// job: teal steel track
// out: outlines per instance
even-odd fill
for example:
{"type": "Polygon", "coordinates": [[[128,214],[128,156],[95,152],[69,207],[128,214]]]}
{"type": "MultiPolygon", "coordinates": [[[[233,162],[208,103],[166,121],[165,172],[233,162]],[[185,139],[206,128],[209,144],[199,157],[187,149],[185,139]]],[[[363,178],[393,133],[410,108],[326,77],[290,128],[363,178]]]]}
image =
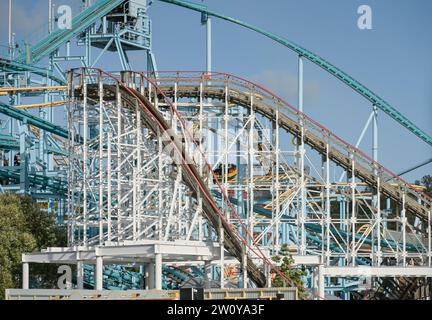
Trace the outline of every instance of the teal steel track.
{"type": "MultiPolygon", "coordinates": [[[[265,36],[286,47],[320,67],[344,83],[365,98],[400,124],[432,147],[432,137],[418,127],[382,98],[355,79],[323,58],[312,52],[287,39],[245,22],[207,9],[206,6],[181,0],[159,0],[159,1],[175,5],[236,24],[265,36]]],[[[34,65],[88,28],[98,20],[123,3],[126,0],[98,0],[96,3],[73,18],[71,29],[57,30],[36,43],[30,47],[30,64],[26,63],[26,53],[22,54],[12,61],[0,58],[0,68],[7,72],[31,72],[51,79],[60,84],[64,84],[63,80],[54,76],[51,71],[34,65]]],[[[0,101],[0,112],[13,118],[64,138],[68,138],[68,132],[65,128],[53,124],[0,101]]],[[[35,174],[29,174],[30,186],[50,190],[57,194],[65,195],[67,191],[66,183],[56,178],[35,174]]],[[[138,275],[120,268],[106,270],[103,274],[115,279],[124,281],[131,287],[138,284],[138,275]]],[[[19,145],[18,141],[10,136],[2,136],[0,140],[0,146],[7,149],[18,149],[19,145]]],[[[169,277],[180,282],[186,279],[180,270],[164,267],[164,274],[169,277]]],[[[0,177],[8,178],[18,182],[20,181],[19,171],[0,168],[0,177]]],[[[259,214],[268,215],[269,213],[256,205],[253,210],[259,214]]],[[[307,225],[308,229],[319,234],[322,230],[311,225],[307,225]]],[[[388,246],[396,246],[395,242],[388,242],[388,246]]],[[[410,250],[416,250],[415,245],[410,245],[410,250]]],[[[111,287],[119,287],[116,282],[111,287]]],[[[86,273],[90,274],[91,270],[86,269],[86,273]]],[[[52,151],[60,153],[61,149],[52,151]]],[[[234,204],[236,199],[230,199],[234,204]]],[[[341,229],[336,231],[342,233],[341,229]]]]}
{"type": "Polygon", "coordinates": [[[26,53],[23,53],[14,60],[12,61],[2,58],[0,60],[0,66],[3,71],[15,72],[18,71],[28,71],[42,76],[46,76],[60,84],[64,84],[63,80],[54,76],[50,70],[39,68],[32,65],[49,55],[70,40],[78,35],[108,13],[121,4],[126,0],[98,0],[95,4],[81,12],[72,19],[72,29],[58,29],[53,32],[29,47],[30,63],[28,64],[26,60],[26,53]]]}
{"type": "MultiPolygon", "coordinates": [[[[66,182],[56,178],[47,176],[45,175],[30,173],[27,178],[31,187],[40,190],[48,190],[52,192],[56,195],[62,197],[66,197],[67,193],[67,187],[66,182]]],[[[0,167],[0,177],[10,179],[19,184],[20,179],[20,175],[19,171],[15,170],[5,169],[8,167],[0,167]]],[[[18,169],[20,167],[15,167],[18,169]]]]}
{"type": "Polygon", "coordinates": [[[207,15],[216,17],[241,26],[254,31],[271,39],[283,45],[322,68],[347,85],[365,98],[388,115],[428,144],[432,147],[432,137],[418,127],[411,121],[403,115],[395,108],[365,86],[343,71],[321,57],[310,51],[298,45],[293,42],[253,25],[225,15],[209,10],[205,6],[181,0],[159,0],[159,1],[172,4],[202,13],[207,15]]]}
{"type": "Polygon", "coordinates": [[[8,116],[17,120],[25,122],[46,131],[67,139],[68,137],[68,130],[60,126],[55,125],[48,121],[42,119],[36,116],[34,116],[25,111],[12,107],[5,103],[0,102],[0,112],[8,116]]]}
{"type": "MultiPolygon", "coordinates": [[[[58,29],[53,32],[43,39],[30,47],[30,63],[33,64],[39,61],[82,32],[93,24],[99,19],[106,15],[115,8],[123,3],[126,0],[99,0],[94,4],[81,12],[72,19],[72,29],[58,29]]],[[[16,62],[25,63],[26,59],[26,52],[17,57],[16,62]]]]}
{"type": "MultiPolygon", "coordinates": [[[[281,44],[319,66],[360,94],[404,127],[406,128],[428,144],[432,146],[432,137],[418,127],[410,120],[403,115],[386,101],[349,75],[321,57],[289,40],[248,23],[242,21],[207,9],[207,7],[202,5],[180,0],[158,0],[192,10],[233,23],[254,31],[271,39],[281,44]]],[[[99,0],[92,6],[83,11],[72,19],[72,29],[57,30],[34,45],[30,46],[30,58],[31,64],[36,63],[70,40],[116,7],[122,4],[125,0],[99,0]]],[[[25,54],[21,54],[15,61],[8,61],[1,58],[0,65],[10,70],[25,70],[40,74],[47,73],[38,68],[31,66],[25,64],[25,54]]],[[[61,79],[55,78],[56,82],[63,83],[61,79]]]]}
{"type": "Polygon", "coordinates": [[[11,61],[7,59],[1,58],[0,59],[0,67],[2,71],[9,72],[31,72],[31,73],[39,75],[43,77],[47,77],[56,82],[63,85],[66,84],[63,80],[53,75],[52,71],[51,71],[47,69],[41,68],[31,65],[15,61],[11,61]]]}

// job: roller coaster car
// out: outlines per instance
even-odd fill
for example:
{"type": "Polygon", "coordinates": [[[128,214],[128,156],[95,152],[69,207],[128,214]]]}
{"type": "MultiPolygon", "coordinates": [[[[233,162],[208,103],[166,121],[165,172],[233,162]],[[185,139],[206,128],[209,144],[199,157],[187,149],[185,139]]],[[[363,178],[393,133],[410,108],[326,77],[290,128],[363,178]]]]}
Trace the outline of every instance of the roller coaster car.
{"type": "MultiPolygon", "coordinates": [[[[237,176],[237,169],[236,165],[232,164],[228,164],[228,180],[231,181],[237,176]]],[[[221,181],[223,175],[225,170],[225,166],[221,164],[220,163],[214,171],[215,174],[218,181],[221,181]]]]}

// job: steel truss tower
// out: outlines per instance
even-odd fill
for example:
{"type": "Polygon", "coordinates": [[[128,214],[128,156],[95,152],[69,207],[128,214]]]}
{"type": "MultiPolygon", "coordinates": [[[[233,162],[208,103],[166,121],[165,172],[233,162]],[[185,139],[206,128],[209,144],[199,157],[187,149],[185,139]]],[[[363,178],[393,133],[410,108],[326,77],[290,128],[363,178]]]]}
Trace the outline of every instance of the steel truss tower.
{"type": "Polygon", "coordinates": [[[378,107],[428,143],[431,139],[383,100],[337,68],[308,51],[272,34],[237,20],[233,21],[263,34],[295,51],[299,56],[299,111],[260,86],[228,74],[211,72],[211,17],[233,19],[181,1],[168,1],[203,13],[202,22],[207,24],[207,70],[203,72],[158,72],[151,48],[151,25],[145,1],[99,0],[91,6],[90,1],[75,19],[71,30],[57,30],[50,21],[49,36],[20,52],[9,47],[9,59],[0,59],[2,88],[0,94],[9,95],[9,103],[0,103],[0,111],[7,116],[0,142],[8,161],[0,169],[3,190],[29,193],[47,204],[48,210],[61,216],[66,208],[68,225],[69,247],[28,254],[23,257],[23,284],[28,288],[28,263],[53,262],[77,265],[77,288],[83,288],[85,270],[95,264],[94,285],[100,290],[104,285],[104,272],[121,269],[120,265],[141,265],[147,281],[146,287],[161,289],[164,270],[169,268],[172,276],[180,265],[192,266],[207,285],[248,287],[271,285],[272,258],[287,246],[297,266],[304,266],[309,273],[304,282],[322,299],[326,293],[342,293],[348,299],[350,291],[361,291],[367,286],[382,286],[385,297],[402,296],[417,285],[415,278],[431,278],[431,199],[416,188],[393,174],[378,163],[378,107]],[[364,130],[355,148],[303,114],[303,61],[305,57],[335,75],[375,104],[364,130]],[[123,72],[113,75],[94,68],[107,51],[117,52],[123,72]],[[133,72],[127,52],[140,49],[146,53],[147,69],[144,73],[133,72]],[[356,149],[373,120],[373,159],[356,149]],[[55,124],[53,106],[65,106],[68,124],[67,129],[55,124]],[[74,37],[85,52],[77,56],[71,54],[71,42],[74,37]],[[33,65],[45,57],[49,58],[47,71],[33,65]],[[233,265],[239,281],[233,281],[226,271],[233,265]],[[39,97],[43,101],[30,105],[24,103],[27,97],[39,97]],[[92,47],[103,49],[94,58],[92,47]],[[38,116],[26,111],[36,107],[38,116]],[[81,66],[66,74],[71,65],[81,66]]]}
{"type": "Polygon", "coordinates": [[[93,3],[86,1],[83,5],[82,12],[72,19],[72,29],[61,29],[55,22],[58,18],[50,6],[48,24],[41,35],[39,29],[23,44],[11,40],[7,55],[1,56],[0,63],[2,70],[0,75],[1,90],[0,95],[8,95],[9,103],[0,103],[1,112],[5,115],[1,124],[2,135],[0,139],[1,155],[1,190],[28,194],[36,198],[49,212],[57,217],[59,224],[63,222],[67,206],[65,202],[68,160],[66,149],[67,131],[56,123],[65,121],[65,70],[73,66],[89,67],[97,65],[108,51],[117,52],[122,70],[131,68],[127,52],[142,50],[147,58],[147,68],[151,71],[156,70],[156,62],[152,52],[151,35],[151,22],[147,14],[148,5],[146,0],[125,1],[117,0],[104,0],[93,3]],[[47,68],[40,68],[33,65],[48,56],[47,68]],[[84,49],[75,51],[72,42],[74,37],[77,41],[77,46],[84,49]],[[96,56],[91,48],[101,49],[96,56]],[[56,107],[63,112],[55,112],[56,107]],[[27,103],[28,99],[32,99],[32,103],[27,103]],[[63,119],[58,115],[64,115],[63,119]]]}
{"type": "MultiPolygon", "coordinates": [[[[127,71],[116,77],[93,69],[81,69],[70,73],[69,80],[69,151],[72,156],[69,168],[69,211],[73,213],[69,243],[93,254],[87,262],[96,263],[97,275],[101,274],[102,261],[128,261],[147,263],[156,266],[155,278],[160,279],[162,262],[173,262],[172,251],[147,252],[146,247],[187,245],[207,250],[208,255],[193,255],[184,247],[176,252],[189,258],[185,261],[177,255],[174,260],[194,264],[206,261],[206,265],[216,262],[224,271],[227,255],[237,258],[243,275],[243,286],[249,286],[249,277],[261,285],[269,282],[270,257],[278,254],[282,245],[287,243],[297,264],[308,266],[314,276],[312,285],[321,297],[326,280],[328,290],[332,290],[332,279],[381,279],[387,277],[431,277],[430,199],[374,161],[270,92],[250,82],[230,75],[217,73],[158,73],[156,78],[147,78],[145,74],[127,71]],[[210,166],[206,159],[213,159],[212,136],[217,134],[221,150],[217,155],[217,161],[210,166]],[[339,182],[331,172],[332,163],[345,170],[347,182],[339,182]],[[391,212],[386,211],[382,203],[391,202],[391,212]],[[421,222],[414,227],[414,216],[421,222]]],[[[26,261],[36,262],[38,258],[29,254],[26,261]]],[[[220,275],[220,286],[225,287],[225,279],[220,275]]],[[[79,255],[71,246],[67,251],[79,255]]],[[[101,287],[100,277],[94,282],[101,287]]],[[[154,287],[161,288],[160,282],[154,287]]]]}

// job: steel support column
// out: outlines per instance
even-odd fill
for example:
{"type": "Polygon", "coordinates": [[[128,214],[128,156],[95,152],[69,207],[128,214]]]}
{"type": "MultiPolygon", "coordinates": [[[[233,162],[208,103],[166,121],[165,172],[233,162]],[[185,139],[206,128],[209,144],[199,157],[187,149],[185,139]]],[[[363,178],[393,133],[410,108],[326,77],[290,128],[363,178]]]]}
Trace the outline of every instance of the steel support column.
{"type": "Polygon", "coordinates": [[[160,253],[156,253],[155,256],[155,289],[158,290],[162,290],[162,254],[160,253]]]}
{"type": "Polygon", "coordinates": [[[212,261],[206,260],[204,264],[204,268],[205,282],[205,287],[206,289],[210,289],[211,288],[212,272],[211,274],[212,269],[211,262],[212,261]]]}
{"type": "Polygon", "coordinates": [[[84,287],[84,265],[82,261],[77,261],[77,288],[79,289],[83,289],[84,287]]]}
{"type": "Polygon", "coordinates": [[[318,271],[318,294],[319,298],[324,298],[325,296],[325,283],[324,270],[324,266],[325,265],[321,264],[317,267],[318,271]]]}
{"type": "Polygon", "coordinates": [[[148,288],[151,289],[155,289],[155,265],[153,262],[149,262],[147,266],[148,282],[148,288]]]}
{"type": "Polygon", "coordinates": [[[98,256],[96,257],[95,276],[95,289],[98,290],[103,290],[103,258],[102,256],[98,256]]]}
{"type": "Polygon", "coordinates": [[[29,289],[29,263],[25,262],[23,262],[22,265],[22,289],[29,289]]]}

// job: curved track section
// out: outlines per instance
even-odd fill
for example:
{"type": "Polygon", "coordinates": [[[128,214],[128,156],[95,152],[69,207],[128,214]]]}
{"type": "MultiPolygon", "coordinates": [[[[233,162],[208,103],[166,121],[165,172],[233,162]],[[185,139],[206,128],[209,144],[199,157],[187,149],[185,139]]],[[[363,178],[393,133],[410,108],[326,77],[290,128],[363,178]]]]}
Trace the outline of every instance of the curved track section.
{"type": "MultiPolygon", "coordinates": [[[[168,139],[164,139],[162,142],[165,147],[169,145],[174,148],[181,160],[182,174],[182,179],[187,186],[193,191],[195,197],[199,194],[202,201],[202,208],[204,216],[214,228],[218,230],[222,227],[224,232],[223,241],[224,246],[230,253],[241,261],[242,260],[243,246],[232,227],[226,221],[223,214],[212,197],[195,164],[184,151],[182,146],[181,137],[176,137],[170,130],[171,128],[163,116],[146,97],[136,90],[128,87],[113,77],[100,71],[100,77],[105,77],[117,81],[117,85],[103,85],[103,96],[105,101],[109,101],[117,96],[121,99],[123,108],[128,108],[135,110],[138,104],[141,109],[143,124],[155,134],[169,132],[168,139]]],[[[74,86],[69,88],[69,96],[73,97],[73,101],[81,100],[84,96],[97,101],[100,97],[99,85],[88,85],[84,84],[84,86],[74,86]]],[[[251,278],[258,286],[265,286],[266,280],[264,276],[248,256],[247,268],[251,278]]],[[[68,77],[76,77],[72,72],[68,77]]],[[[70,79],[69,83],[72,84],[74,80],[70,79]]]]}
{"type": "MultiPolygon", "coordinates": [[[[280,114],[280,126],[298,138],[302,135],[298,119],[302,118],[307,128],[304,134],[305,143],[323,155],[327,153],[331,160],[348,171],[352,171],[353,163],[357,162],[352,173],[372,187],[376,187],[379,177],[381,181],[380,186],[385,195],[402,204],[403,193],[407,193],[406,207],[409,212],[426,221],[431,205],[431,199],[425,194],[420,192],[411,185],[403,180],[356,148],[344,141],[310,118],[294,109],[277,96],[272,95],[267,91],[262,91],[262,95],[269,100],[278,101],[276,107],[288,112],[280,114]],[[396,181],[398,185],[392,185],[386,181],[396,181]],[[380,174],[373,174],[376,169],[380,174]]],[[[258,88],[256,84],[248,83],[242,84],[240,79],[228,74],[222,75],[211,76],[211,87],[204,88],[203,93],[205,98],[220,99],[225,99],[225,80],[229,79],[230,83],[229,102],[250,108],[250,85],[255,86],[254,91],[258,88]]],[[[254,105],[257,112],[275,122],[275,105],[255,100],[254,105]]],[[[169,78],[159,77],[158,81],[163,92],[170,97],[174,97],[174,86],[165,87],[164,82],[188,83],[191,79],[183,78],[169,78]]],[[[177,93],[178,97],[199,98],[199,86],[190,86],[186,84],[177,86],[177,93]]]]}
{"type": "MultiPolygon", "coordinates": [[[[159,0],[162,2],[173,4],[187,9],[192,10],[233,23],[254,31],[267,37],[281,44],[300,55],[304,57],[325,70],[347,85],[368,100],[421,139],[432,146],[432,138],[425,132],[419,128],[410,120],[403,115],[386,101],[362,84],[346,73],[316,54],[284,38],[256,26],[228,16],[209,10],[205,6],[185,1],[177,0],[159,0]]],[[[64,81],[52,75],[49,71],[47,72],[32,65],[36,63],[56,50],[61,46],[84,30],[113,9],[122,4],[125,0],[99,0],[92,6],[88,8],[74,18],[72,22],[72,29],[58,30],[48,35],[30,47],[30,64],[26,64],[26,54],[23,54],[13,61],[5,59],[0,59],[0,65],[6,71],[29,71],[43,76],[47,76],[58,83],[64,84],[64,81]]]]}
{"type": "Polygon", "coordinates": [[[284,38],[262,29],[256,26],[228,16],[209,10],[204,6],[186,1],[178,0],[160,0],[158,1],[169,3],[215,17],[241,26],[254,31],[267,37],[281,44],[307,59],[322,68],[360,94],[395,120],[425,142],[432,146],[432,137],[415,125],[414,123],[404,116],[386,101],[355,79],[340,69],[316,54],[284,38]]]}
{"type": "MultiPolygon", "coordinates": [[[[348,231],[339,224],[337,228],[333,223],[318,225],[314,223],[305,223],[307,241],[314,242],[323,247],[327,246],[327,252],[349,252],[338,247],[338,241],[344,238],[351,239],[351,247],[356,247],[359,243],[368,245],[372,251],[379,250],[378,257],[370,259],[367,255],[356,258],[355,263],[361,265],[381,265],[392,264],[389,253],[401,249],[407,257],[412,257],[415,265],[423,265],[428,259],[430,249],[431,199],[416,188],[335,135],[324,127],[300,112],[267,90],[245,80],[231,75],[214,73],[210,75],[204,72],[199,75],[191,73],[176,73],[170,74],[161,72],[157,78],[161,88],[171,99],[176,100],[184,98],[197,100],[208,99],[215,101],[224,101],[231,105],[240,105],[263,116],[273,123],[277,121],[278,125],[331,161],[344,169],[350,175],[352,191],[357,189],[356,177],[366,184],[375,196],[370,199],[372,219],[359,228],[354,222],[348,231]],[[386,234],[387,226],[381,228],[383,212],[379,203],[381,195],[391,200],[402,209],[402,215],[396,219],[409,219],[418,218],[421,222],[421,228],[410,234],[410,240],[406,242],[407,232],[412,226],[406,223],[402,225],[400,234],[404,239],[396,239],[386,234]],[[340,235],[325,245],[324,232],[340,235]],[[414,258],[419,251],[423,251],[418,260],[414,258]],[[381,259],[381,249],[384,253],[388,258],[381,259]],[[425,239],[422,245],[420,238],[425,239]],[[357,233],[352,231],[358,229],[357,233]]],[[[398,290],[393,290],[388,281],[379,282],[381,286],[390,296],[405,292],[400,297],[406,296],[406,292],[412,292],[412,284],[418,283],[417,279],[400,278],[398,290]]],[[[253,212],[272,218],[275,212],[254,206],[253,212]]],[[[351,195],[339,189],[336,193],[342,194],[351,200],[351,207],[355,207],[356,197],[353,191],[351,195]]],[[[351,216],[352,221],[356,221],[361,215],[353,209],[351,216]]],[[[322,220],[334,220],[329,209],[322,220]]],[[[356,256],[357,251],[353,249],[351,255],[356,256]]],[[[401,265],[406,266],[405,257],[401,265]]],[[[331,206],[328,201],[327,206],[331,206]]]]}
{"type": "MultiPolygon", "coordinates": [[[[147,78],[144,74],[130,71],[121,73],[121,78],[96,70],[80,69],[69,74],[69,95],[71,99],[71,110],[83,118],[77,122],[104,132],[90,135],[84,130],[84,145],[75,144],[86,151],[80,166],[86,186],[76,194],[85,204],[90,192],[96,206],[89,213],[99,210],[100,214],[91,214],[100,223],[99,236],[84,241],[104,242],[107,235],[102,227],[108,218],[119,231],[113,239],[153,239],[158,234],[167,240],[172,229],[172,219],[185,210],[174,204],[192,203],[192,212],[201,212],[231,254],[241,261],[245,252],[252,253],[269,265],[268,253],[264,254],[261,248],[273,248],[273,254],[277,253],[279,246],[287,241],[296,243],[300,255],[316,254],[325,256],[325,265],[331,267],[340,262],[371,265],[376,267],[395,264],[406,267],[409,259],[414,265],[423,266],[427,260],[429,251],[423,237],[429,234],[431,199],[409,184],[267,90],[255,84],[228,74],[199,72],[183,72],[159,73],[156,79],[147,78]],[[159,220],[159,228],[153,223],[140,232],[140,222],[144,217],[136,214],[141,202],[135,199],[144,189],[120,192],[114,201],[105,199],[104,173],[106,168],[102,158],[117,154],[119,165],[130,162],[130,169],[124,168],[127,178],[117,174],[118,182],[107,186],[109,190],[122,189],[125,181],[138,181],[136,164],[141,162],[141,151],[134,149],[119,150],[138,141],[139,146],[144,145],[135,128],[143,128],[151,133],[146,139],[154,142],[147,153],[152,157],[152,150],[157,150],[155,159],[162,157],[162,149],[170,147],[180,161],[170,165],[164,184],[170,191],[147,207],[154,208],[159,220]],[[210,166],[206,159],[205,142],[202,135],[195,136],[196,130],[203,133],[205,120],[216,116],[224,127],[225,150],[229,150],[228,140],[236,141],[237,137],[229,139],[229,134],[239,136],[242,130],[247,131],[252,142],[258,139],[257,150],[248,147],[246,168],[267,167],[259,176],[251,168],[248,175],[228,180],[227,169],[230,164],[227,155],[210,166]],[[284,134],[291,135],[303,151],[290,152],[296,159],[294,163],[283,160],[279,150],[270,143],[266,144],[263,124],[266,120],[274,129],[271,134],[276,141],[284,134]],[[116,218],[104,216],[103,204],[116,206],[123,201],[133,201],[132,210],[119,213],[116,218]],[[320,175],[306,171],[305,163],[314,151],[323,159],[322,166],[328,170],[320,175]],[[350,176],[346,184],[330,183],[329,162],[343,169],[350,176]],[[349,211],[349,219],[335,216],[332,197],[343,198],[349,211]],[[384,218],[385,213],[381,207],[381,197],[392,201],[396,207],[390,217],[384,218]],[[103,119],[109,112],[116,112],[106,124],[118,137],[106,136],[103,119]],[[290,231],[289,240],[277,239],[281,227],[277,224],[284,224],[290,231]],[[108,144],[117,140],[117,151],[113,153],[108,144]],[[165,223],[160,221],[163,208],[166,208],[165,223]],[[99,180],[102,184],[99,190],[91,186],[99,180]],[[88,175],[86,170],[99,170],[99,177],[95,173],[88,175]],[[212,171],[219,165],[219,177],[212,171]],[[384,220],[398,228],[384,226],[384,220]],[[251,133],[260,127],[257,138],[251,133]],[[412,226],[414,217],[421,222],[412,226]],[[179,190],[178,183],[183,183],[185,188],[179,190]],[[177,201],[180,192],[186,197],[177,201]],[[90,167],[85,163],[94,158],[90,167]],[[229,122],[235,131],[228,130],[229,122]],[[121,128],[130,130],[122,134],[121,128]],[[115,126],[120,117],[124,118],[115,126]],[[124,160],[121,155],[126,152],[124,160]]],[[[246,264],[249,275],[259,287],[266,283],[265,277],[249,256],[246,264]]],[[[173,239],[189,239],[194,232],[191,227],[182,235],[176,232],[173,239]]],[[[88,218],[82,216],[83,210],[78,208],[78,220],[86,222],[88,218]]],[[[162,171],[160,166],[147,172],[162,171]]],[[[73,137],[82,131],[71,131],[73,137]]],[[[106,179],[110,181],[113,175],[109,173],[106,179]]],[[[151,191],[143,201],[148,201],[151,191]]]]}
{"type": "Polygon", "coordinates": [[[65,81],[55,76],[52,71],[37,67],[36,66],[7,59],[3,58],[0,58],[0,66],[2,70],[8,73],[23,72],[28,72],[44,77],[46,77],[60,84],[65,84],[65,81]]]}
{"type": "MultiPolygon", "coordinates": [[[[125,0],[99,0],[90,7],[84,10],[79,14],[74,17],[71,23],[71,28],[59,29],[48,35],[30,47],[30,63],[32,64],[36,63],[53,52],[54,51],[67,42],[101,18],[107,14],[112,10],[123,3],[125,0]]],[[[22,63],[26,63],[26,55],[25,53],[16,58],[15,62],[22,63]]]]}
{"type": "MultiPolygon", "coordinates": [[[[254,94],[260,97],[254,100],[253,107],[258,113],[275,122],[275,110],[281,110],[279,121],[280,126],[298,138],[302,135],[300,124],[300,120],[304,121],[305,126],[304,139],[305,143],[323,155],[327,154],[332,161],[359,178],[368,185],[374,188],[380,183],[380,187],[385,195],[401,204],[404,192],[407,196],[405,206],[406,204],[407,211],[423,220],[427,221],[432,201],[429,197],[366,155],[358,149],[349,144],[315,121],[297,110],[277,96],[257,85],[240,78],[227,74],[216,73],[202,76],[212,85],[205,86],[202,92],[204,98],[224,100],[227,94],[230,103],[237,104],[247,108],[251,108],[251,97],[250,90],[253,90],[254,94]],[[228,94],[226,93],[227,81],[229,88],[228,94]],[[397,185],[393,185],[388,182],[395,181],[397,185]]],[[[200,85],[190,85],[194,80],[200,82],[199,77],[180,76],[166,77],[162,74],[157,78],[161,89],[167,96],[173,98],[175,89],[179,97],[194,98],[200,98],[200,85]],[[166,82],[177,85],[165,86],[166,82]]]]}
{"type": "MultiPolygon", "coordinates": [[[[280,244],[294,243],[300,255],[321,255],[325,266],[392,265],[406,267],[431,265],[431,199],[417,189],[276,96],[260,86],[229,74],[215,73],[158,72],[151,79],[142,73],[126,72],[117,77],[92,68],[69,73],[70,121],[68,130],[0,102],[0,112],[14,119],[69,140],[69,152],[55,151],[69,157],[69,195],[72,226],[71,244],[102,244],[106,242],[136,241],[154,239],[166,241],[181,240],[217,241],[239,260],[257,285],[263,286],[267,280],[254,260],[249,257],[253,254],[270,266],[269,256],[279,253],[280,244]],[[246,156],[246,169],[228,157],[231,148],[241,148],[240,137],[246,131],[247,151],[237,153],[236,157],[246,156]],[[208,142],[201,135],[205,133],[223,138],[225,151],[218,156],[219,146],[212,153],[205,149],[208,142]],[[347,177],[346,183],[330,182],[330,162],[344,171],[347,177]],[[280,139],[288,139],[295,147],[284,154],[280,152],[280,139]],[[387,200],[393,204],[384,209],[382,200],[387,200]],[[208,161],[209,157],[215,158],[211,167],[208,161]],[[164,155],[163,149],[170,149],[170,153],[164,155]],[[201,224],[202,216],[209,223],[201,224]],[[216,120],[215,128],[209,119],[216,120]],[[270,134],[263,133],[270,126],[270,134]]],[[[0,67],[7,73],[28,71],[60,83],[64,83],[49,70],[34,66],[73,38],[80,38],[83,32],[114,9],[123,4],[125,0],[99,0],[72,19],[72,29],[54,31],[29,48],[30,62],[24,53],[13,60],[0,58],[0,67]]],[[[329,72],[431,146],[432,138],[375,93],[321,57],[284,38],[247,23],[210,10],[204,6],[180,0],[160,0],[236,24],[259,33],[281,44],[329,72]]],[[[66,192],[63,182],[55,178],[21,172],[15,168],[5,167],[0,170],[0,176],[12,182],[28,180],[31,185],[61,194],[66,192]]],[[[18,149],[17,141],[8,136],[0,141],[4,147],[18,149]]]]}

